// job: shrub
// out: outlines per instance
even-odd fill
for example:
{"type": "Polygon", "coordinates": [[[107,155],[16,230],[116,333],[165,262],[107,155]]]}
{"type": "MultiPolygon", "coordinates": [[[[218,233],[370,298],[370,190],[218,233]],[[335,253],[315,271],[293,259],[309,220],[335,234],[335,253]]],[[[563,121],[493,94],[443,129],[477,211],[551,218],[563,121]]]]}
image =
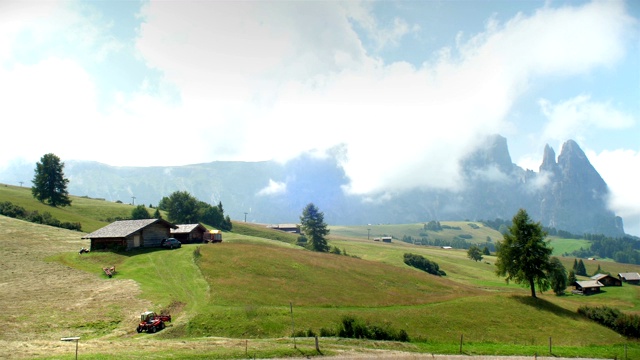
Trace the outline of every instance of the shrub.
{"type": "Polygon", "coordinates": [[[350,316],[344,316],[338,331],[338,336],[346,338],[350,338],[367,339],[389,341],[402,341],[406,342],[410,341],[408,334],[404,330],[396,331],[387,324],[382,326],[369,324],[350,316]]]}
{"type": "Polygon", "coordinates": [[[320,331],[320,336],[323,337],[333,337],[337,335],[337,333],[335,330],[331,329],[321,328],[320,331]]]}
{"type": "Polygon", "coordinates": [[[581,306],[577,312],[582,315],[603,325],[627,337],[640,338],[640,316],[636,315],[624,314],[617,309],[611,308],[606,306],[598,307],[581,306]]]}
{"type": "Polygon", "coordinates": [[[6,201],[1,203],[0,204],[0,215],[2,215],[27,221],[40,224],[80,231],[81,229],[81,224],[79,223],[62,222],[54,217],[48,212],[40,213],[37,211],[29,211],[19,206],[13,204],[10,202],[6,201]]]}
{"type": "Polygon", "coordinates": [[[434,275],[439,276],[446,276],[445,272],[439,269],[439,265],[436,263],[427,259],[420,255],[408,253],[404,253],[404,263],[408,265],[419,269],[434,275]]]}

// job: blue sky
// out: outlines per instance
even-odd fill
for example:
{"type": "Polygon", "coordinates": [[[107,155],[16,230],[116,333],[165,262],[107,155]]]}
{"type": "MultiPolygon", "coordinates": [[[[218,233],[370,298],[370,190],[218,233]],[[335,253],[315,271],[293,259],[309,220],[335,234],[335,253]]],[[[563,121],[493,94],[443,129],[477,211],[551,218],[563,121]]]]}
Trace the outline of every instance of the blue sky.
{"type": "Polygon", "coordinates": [[[624,218],[627,231],[640,236],[640,193],[636,186],[640,173],[640,5],[636,1],[415,1],[349,2],[97,1],[0,1],[0,114],[4,128],[0,151],[0,169],[12,162],[34,162],[51,151],[65,160],[93,160],[116,166],[178,165],[223,160],[287,160],[306,150],[322,155],[326,150],[340,148],[344,155],[343,166],[351,180],[350,193],[389,195],[416,187],[460,188],[457,161],[481,144],[485,136],[498,133],[506,137],[514,163],[538,171],[545,143],[559,152],[567,139],[576,140],[613,191],[609,206],[624,218]]]}

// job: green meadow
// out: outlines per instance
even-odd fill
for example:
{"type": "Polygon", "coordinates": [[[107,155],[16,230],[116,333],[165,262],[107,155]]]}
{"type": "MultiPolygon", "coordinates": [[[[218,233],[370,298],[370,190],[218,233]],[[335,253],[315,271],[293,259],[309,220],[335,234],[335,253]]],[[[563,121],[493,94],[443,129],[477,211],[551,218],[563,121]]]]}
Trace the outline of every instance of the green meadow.
{"type": "MultiPolygon", "coordinates": [[[[296,235],[280,233],[255,224],[234,223],[234,231],[224,233],[222,244],[186,244],[175,250],[147,249],[123,253],[95,252],[79,256],[78,249],[89,244],[83,233],[43,226],[0,216],[0,288],[13,290],[0,298],[4,312],[0,317],[0,356],[7,358],[69,359],[71,347],[59,340],[66,336],[81,336],[82,358],[219,358],[337,356],[383,351],[417,354],[452,354],[483,355],[550,355],[558,357],[640,358],[640,344],[578,315],[575,310],[582,305],[615,307],[625,312],[640,314],[640,286],[607,287],[602,293],[588,297],[570,294],[556,297],[550,290],[532,299],[528,289],[495,276],[494,255],[477,262],[467,259],[466,251],[408,244],[394,239],[391,244],[373,241],[373,237],[423,230],[421,225],[376,225],[376,234],[364,227],[331,227],[329,244],[342,249],[347,255],[311,252],[295,245],[296,235]],[[379,341],[319,336],[319,352],[312,336],[337,327],[345,316],[357,318],[366,323],[408,332],[411,342],[379,341]],[[172,313],[173,320],[166,329],[155,334],[135,333],[139,314],[146,310],[172,313]],[[409,251],[437,262],[447,275],[439,278],[404,265],[402,256],[409,251]],[[117,273],[109,279],[101,268],[115,265],[117,273]]],[[[0,201],[10,201],[31,210],[48,211],[60,220],[82,222],[84,231],[104,226],[106,217],[126,216],[134,206],[74,196],[71,208],[56,209],[34,202],[26,188],[0,186],[0,201]]],[[[624,271],[640,271],[640,267],[599,260],[584,261],[589,274],[599,266],[612,274],[624,271]]],[[[459,227],[484,243],[487,236],[499,241],[499,233],[485,227],[464,229],[467,222],[442,223],[459,227]]],[[[560,258],[569,269],[574,257],[560,258]]],[[[553,239],[551,244],[563,246],[563,239],[553,239]]]]}

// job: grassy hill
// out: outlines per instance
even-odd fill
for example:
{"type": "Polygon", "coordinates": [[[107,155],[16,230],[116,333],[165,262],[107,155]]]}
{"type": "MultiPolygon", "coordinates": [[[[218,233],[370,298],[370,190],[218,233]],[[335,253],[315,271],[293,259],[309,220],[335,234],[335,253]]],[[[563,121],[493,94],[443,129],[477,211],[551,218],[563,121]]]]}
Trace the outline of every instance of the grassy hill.
{"type": "Polygon", "coordinates": [[[88,233],[92,232],[108,224],[110,219],[118,217],[123,218],[130,217],[131,213],[135,206],[128,204],[119,203],[85,197],[69,196],[72,201],[71,206],[63,207],[53,207],[37,201],[33,198],[30,188],[0,184],[0,202],[8,201],[15,205],[20,206],[30,211],[37,211],[41,213],[48,212],[55,218],[63,222],[78,222],[82,224],[82,230],[88,233]]]}
{"type": "MultiPolygon", "coordinates": [[[[558,297],[548,292],[533,300],[525,289],[494,276],[493,256],[480,263],[468,260],[465,251],[413,245],[397,241],[390,244],[366,240],[367,229],[351,229],[350,237],[333,230],[330,244],[345,250],[350,256],[314,253],[291,244],[297,236],[275,232],[257,225],[234,223],[234,232],[224,234],[223,244],[186,245],[176,250],[147,249],[120,254],[101,252],[78,255],[78,248],[89,245],[82,233],[24,222],[0,216],[0,287],[4,291],[0,299],[0,358],[67,358],[74,350],[58,339],[68,336],[81,336],[80,354],[94,358],[227,358],[309,356],[318,355],[311,337],[298,338],[294,350],[291,330],[316,333],[337,327],[343,316],[351,316],[374,325],[406,330],[413,342],[407,343],[354,340],[325,337],[320,339],[321,354],[330,355],[383,350],[426,353],[458,353],[460,337],[464,336],[464,354],[548,354],[550,336],[553,340],[553,356],[623,357],[625,344],[628,358],[640,358],[640,345],[575,314],[579,305],[609,305],[630,313],[640,313],[640,287],[627,285],[588,297],[573,295],[558,297]],[[146,310],[169,311],[175,319],[168,328],[156,334],[135,333],[139,313],[146,310]],[[448,276],[439,278],[405,266],[401,259],[405,252],[420,254],[438,263],[448,276]],[[101,268],[114,265],[118,272],[112,279],[105,276],[101,268]]],[[[72,208],[60,209],[71,216],[109,217],[132,206],[75,197],[72,208]]],[[[611,273],[640,270],[638,266],[588,260],[587,271],[592,273],[598,265],[611,273]]],[[[0,190],[0,201],[7,201],[8,192],[27,209],[40,204],[21,195],[22,188],[0,190]]],[[[565,258],[565,266],[570,267],[574,258],[565,258]]]]}

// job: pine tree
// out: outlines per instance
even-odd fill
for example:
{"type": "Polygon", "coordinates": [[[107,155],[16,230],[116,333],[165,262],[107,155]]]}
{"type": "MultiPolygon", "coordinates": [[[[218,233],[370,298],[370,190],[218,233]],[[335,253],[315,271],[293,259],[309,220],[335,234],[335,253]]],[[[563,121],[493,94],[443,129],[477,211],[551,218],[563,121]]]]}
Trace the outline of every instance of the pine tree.
{"type": "Polygon", "coordinates": [[[506,282],[512,280],[517,283],[530,287],[532,297],[536,298],[535,285],[539,287],[540,291],[546,290],[550,286],[548,279],[547,272],[549,268],[549,259],[553,249],[548,247],[544,239],[546,235],[539,223],[534,223],[524,209],[520,209],[513,219],[512,224],[508,232],[503,235],[503,241],[497,253],[496,270],[497,275],[502,276],[506,276],[506,282]]]}
{"type": "Polygon", "coordinates": [[[582,276],[588,276],[586,270],[585,266],[581,258],[578,262],[576,270],[576,274],[582,276]]]}
{"type": "Polygon", "coordinates": [[[69,180],[64,177],[64,163],[59,160],[61,159],[52,153],[43,156],[36,165],[35,173],[33,181],[32,191],[33,197],[41,202],[46,203],[52,206],[71,206],[71,201],[68,196],[67,185],[69,180]]]}
{"type": "Polygon", "coordinates": [[[301,229],[306,236],[310,238],[311,247],[314,251],[325,252],[329,251],[329,247],[325,237],[329,232],[327,225],[324,221],[324,215],[313,203],[309,203],[303,210],[303,214],[300,218],[301,224],[301,229]]]}

